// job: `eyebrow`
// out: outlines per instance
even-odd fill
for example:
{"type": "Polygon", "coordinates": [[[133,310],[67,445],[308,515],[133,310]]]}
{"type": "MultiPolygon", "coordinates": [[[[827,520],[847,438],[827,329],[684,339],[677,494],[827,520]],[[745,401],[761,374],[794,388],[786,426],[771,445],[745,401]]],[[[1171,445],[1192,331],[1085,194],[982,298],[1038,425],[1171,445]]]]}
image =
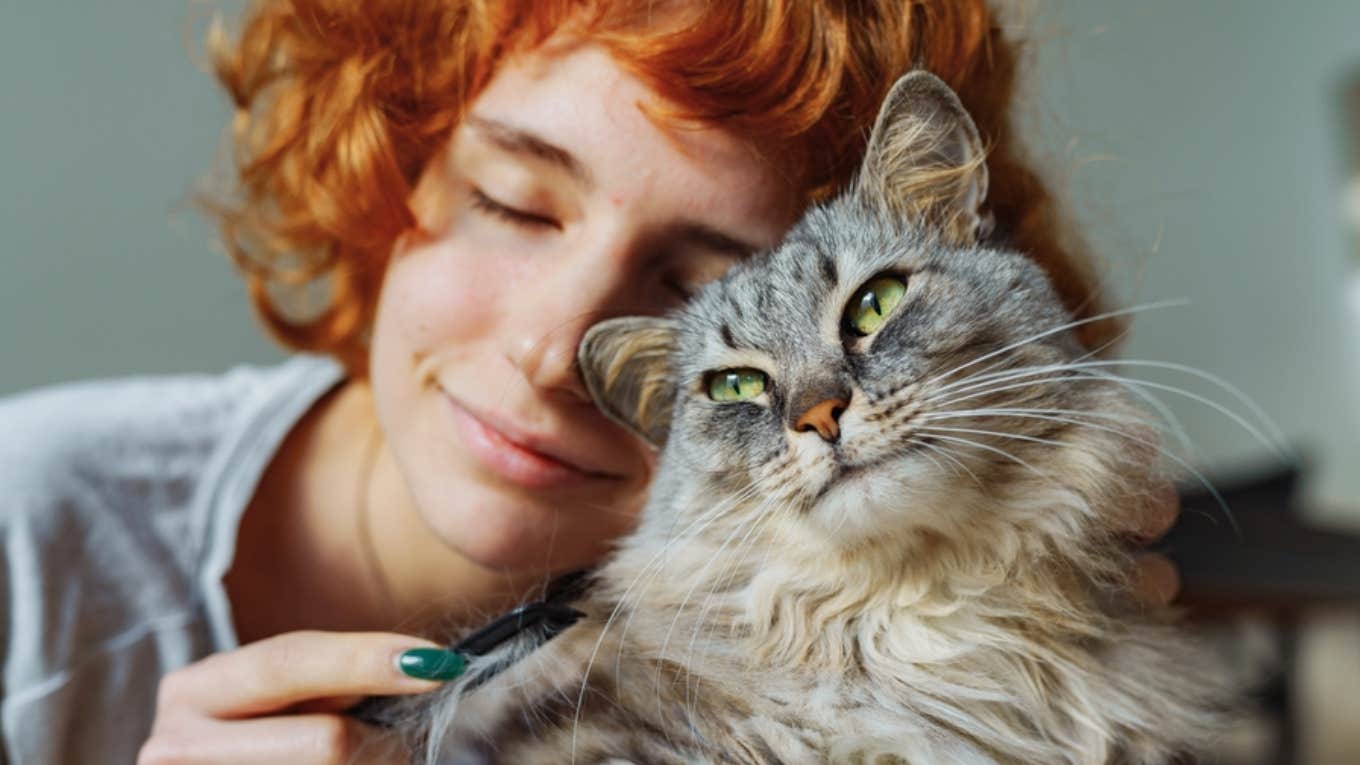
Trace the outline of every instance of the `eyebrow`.
{"type": "MultiPolygon", "coordinates": [[[[469,114],[465,121],[496,147],[514,154],[530,156],[558,166],[588,189],[594,189],[594,179],[588,168],[568,151],[527,130],[496,120],[469,114]]],[[[670,237],[691,244],[738,257],[747,257],[763,248],[756,245],[733,237],[713,227],[697,222],[683,222],[669,230],[670,237]]]]}
{"type": "Polygon", "coordinates": [[[473,115],[466,118],[467,123],[475,128],[492,144],[507,152],[536,158],[557,166],[587,188],[593,188],[594,182],[591,173],[573,154],[529,131],[498,121],[473,115]]]}

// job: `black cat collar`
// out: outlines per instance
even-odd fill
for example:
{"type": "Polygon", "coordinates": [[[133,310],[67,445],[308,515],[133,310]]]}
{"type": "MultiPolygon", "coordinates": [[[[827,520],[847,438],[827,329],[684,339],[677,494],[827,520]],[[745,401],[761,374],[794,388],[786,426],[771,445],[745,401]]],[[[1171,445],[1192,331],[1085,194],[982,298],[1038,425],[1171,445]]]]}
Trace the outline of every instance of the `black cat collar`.
{"type": "MultiPolygon", "coordinates": [[[[516,607],[451,646],[450,650],[468,657],[485,655],[509,640],[529,630],[537,629],[541,644],[552,639],[580,619],[584,614],[566,604],[580,596],[584,590],[586,571],[582,570],[563,575],[548,585],[544,600],[516,607]]],[[[505,667],[500,665],[489,675],[477,679],[481,683],[505,667]]]]}
{"type": "MultiPolygon", "coordinates": [[[[543,600],[519,606],[497,618],[451,645],[448,649],[466,659],[487,655],[505,643],[526,633],[532,633],[537,642],[535,647],[543,645],[577,622],[584,614],[567,604],[580,598],[586,589],[588,570],[579,570],[561,576],[549,583],[543,600]]],[[[397,698],[385,696],[372,696],[363,700],[349,711],[350,716],[379,727],[391,727],[397,698]]],[[[488,681],[514,663],[514,658],[491,665],[477,667],[477,674],[464,685],[463,691],[470,690],[488,681]]]]}

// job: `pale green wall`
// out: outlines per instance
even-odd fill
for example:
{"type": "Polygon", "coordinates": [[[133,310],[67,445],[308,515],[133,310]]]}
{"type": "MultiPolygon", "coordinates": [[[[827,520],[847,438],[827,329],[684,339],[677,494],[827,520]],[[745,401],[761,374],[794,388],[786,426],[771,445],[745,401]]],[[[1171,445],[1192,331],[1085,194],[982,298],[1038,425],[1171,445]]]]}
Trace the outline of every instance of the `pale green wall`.
{"type": "Polygon", "coordinates": [[[124,3],[47,0],[4,4],[0,11],[0,394],[54,381],[96,376],[221,369],[239,361],[264,361],[281,357],[257,330],[245,306],[244,289],[214,245],[211,231],[187,204],[195,180],[209,169],[227,118],[226,100],[191,60],[190,15],[203,19],[206,5],[182,0],[140,0],[124,3]]]}
{"type": "MultiPolygon", "coordinates": [[[[1187,2],[1183,1],[1069,0],[1044,5],[1036,29],[1043,42],[1037,72],[1040,96],[1037,103],[1051,150],[1064,151],[1065,194],[1085,211],[1088,233],[1113,266],[1116,284],[1133,303],[1185,296],[1191,305],[1139,317],[1126,356],[1190,364],[1233,381],[1270,413],[1285,432],[1320,463],[1309,489],[1314,501],[1360,518],[1360,311],[1346,300],[1357,279],[1355,244],[1344,228],[1340,200],[1345,168],[1338,91],[1344,76],[1360,69],[1360,4],[1351,0],[1187,2]]],[[[1166,396],[1213,466],[1259,465],[1264,450],[1239,428],[1204,406],[1166,396]]]]}

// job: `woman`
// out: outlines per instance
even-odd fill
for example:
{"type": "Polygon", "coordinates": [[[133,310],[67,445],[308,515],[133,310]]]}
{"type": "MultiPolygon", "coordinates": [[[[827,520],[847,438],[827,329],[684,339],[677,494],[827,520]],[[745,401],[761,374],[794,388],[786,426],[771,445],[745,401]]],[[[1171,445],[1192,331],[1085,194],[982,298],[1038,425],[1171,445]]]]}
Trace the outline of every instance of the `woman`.
{"type": "MultiPolygon", "coordinates": [[[[0,406],[0,426],[26,449],[5,449],[16,490],[4,522],[11,624],[4,682],[6,752],[13,761],[266,762],[402,762],[375,731],[342,714],[362,695],[422,693],[449,676],[437,643],[529,596],[553,574],[592,564],[629,525],[645,496],[653,456],[591,406],[571,362],[584,328],[606,316],[667,311],[742,255],[773,244],[804,207],[845,184],[886,87],[913,65],[932,69],[960,93],[991,145],[992,206],[1001,232],[1044,265],[1079,318],[1102,310],[1084,259],[1063,240],[1046,192],[1023,162],[1008,124],[1014,52],[981,2],[533,2],[276,0],[255,5],[237,44],[215,37],[218,74],[236,103],[241,199],[215,208],[262,317],[281,342],[306,353],[274,370],[237,369],[220,379],[182,378],[69,386],[16,398],[0,406]],[[326,277],[331,297],[320,315],[300,318],[275,301],[278,284],[326,277]]],[[[1142,576],[1155,600],[1175,590],[1168,563],[1153,559],[1142,576]]],[[[1148,533],[1170,524],[1172,499],[1148,510],[1148,533]]],[[[1117,328],[1095,321],[1082,339],[1100,349],[1117,328]]]]}

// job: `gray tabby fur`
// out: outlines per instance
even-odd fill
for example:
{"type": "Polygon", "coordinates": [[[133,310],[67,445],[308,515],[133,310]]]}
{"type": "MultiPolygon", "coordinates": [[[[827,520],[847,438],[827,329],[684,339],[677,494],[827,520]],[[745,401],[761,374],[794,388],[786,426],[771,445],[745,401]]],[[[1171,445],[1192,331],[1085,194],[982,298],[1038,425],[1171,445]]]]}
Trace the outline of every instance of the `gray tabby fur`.
{"type": "Polygon", "coordinates": [[[1223,673],[1162,611],[1134,605],[1123,576],[1131,567],[1116,540],[1148,503],[1157,463],[1156,431],[1119,385],[1086,369],[1063,367],[1084,357],[1044,272],[1022,255],[984,245],[986,171],[976,129],[952,92],[932,75],[917,72],[900,79],[885,102],[856,185],[840,198],[811,210],[777,249],[737,266],[675,316],[606,321],[588,332],[579,357],[589,388],[604,409],[664,450],[641,524],[594,577],[581,622],[545,646],[512,645],[449,687],[424,721],[428,752],[456,762],[539,763],[1159,763],[1200,748],[1220,725],[1223,673]],[[869,278],[885,273],[906,275],[908,292],[882,329],[865,339],[847,335],[840,320],[847,301],[869,278]],[[767,392],[751,402],[717,404],[705,395],[708,372],[756,366],[772,380],[767,392]],[[835,443],[792,427],[807,405],[848,393],[835,443]],[[493,662],[523,654],[512,666],[476,688],[476,677],[493,662]]]}

